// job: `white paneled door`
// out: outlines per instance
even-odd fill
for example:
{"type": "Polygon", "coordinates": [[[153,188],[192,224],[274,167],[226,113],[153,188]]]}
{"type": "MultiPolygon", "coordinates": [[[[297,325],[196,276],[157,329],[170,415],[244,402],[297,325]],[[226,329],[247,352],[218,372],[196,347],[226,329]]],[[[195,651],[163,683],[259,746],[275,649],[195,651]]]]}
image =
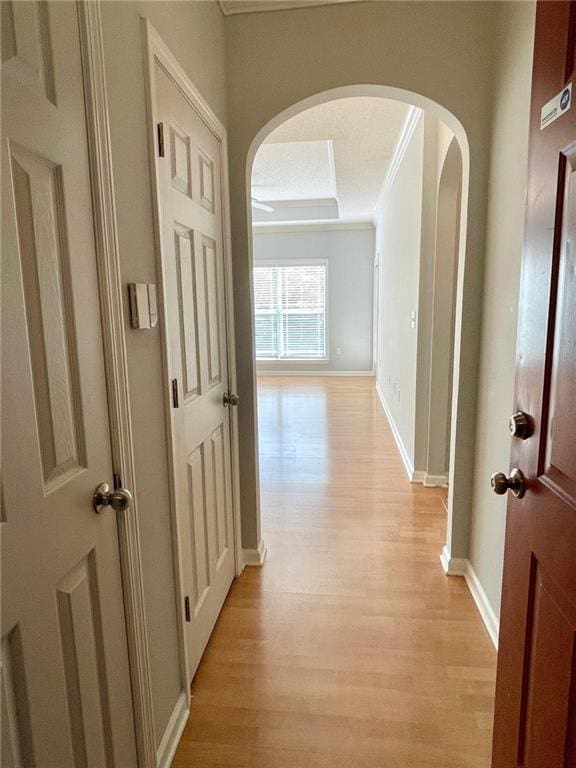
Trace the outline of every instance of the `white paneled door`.
{"type": "Polygon", "coordinates": [[[224,279],[221,144],[193,107],[160,66],[155,64],[156,111],[163,136],[163,156],[158,159],[163,271],[169,375],[172,386],[171,416],[173,441],[173,464],[182,576],[189,678],[194,674],[234,576],[233,509],[232,501],[229,409],[224,404],[228,381],[226,316],[224,279]]]}
{"type": "Polygon", "coordinates": [[[113,481],[95,249],[78,12],[73,2],[2,2],[2,388],[2,605],[1,682],[2,728],[1,765],[5,768],[130,768],[136,765],[133,715],[115,512],[95,513],[91,499],[97,484],[113,481]]]}

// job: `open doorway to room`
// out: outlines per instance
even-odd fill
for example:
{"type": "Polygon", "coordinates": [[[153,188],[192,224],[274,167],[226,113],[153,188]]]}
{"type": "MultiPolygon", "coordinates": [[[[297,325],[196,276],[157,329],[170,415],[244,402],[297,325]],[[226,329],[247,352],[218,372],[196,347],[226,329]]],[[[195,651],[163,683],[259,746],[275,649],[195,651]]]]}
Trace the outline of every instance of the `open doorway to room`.
{"type": "MultiPolygon", "coordinates": [[[[463,168],[459,143],[448,126],[432,114],[398,100],[360,96],[324,102],[299,113],[277,126],[256,150],[251,177],[255,362],[258,384],[260,480],[263,489],[295,473],[299,479],[327,476],[321,469],[329,450],[305,448],[307,428],[318,436],[330,429],[324,417],[314,426],[311,414],[326,414],[326,402],[339,401],[339,389],[346,384],[378,395],[410,482],[438,488],[446,511],[448,499],[456,292],[463,168]]],[[[267,507],[263,502],[263,533],[266,540],[267,507]]]]}
{"type": "Polygon", "coordinates": [[[257,151],[252,170],[253,266],[255,352],[258,386],[259,463],[261,484],[263,538],[273,560],[282,549],[288,518],[285,505],[296,510],[292,491],[300,486],[302,500],[324,488],[329,493],[337,453],[346,447],[342,437],[334,438],[334,416],[346,397],[357,391],[360,400],[374,393],[375,208],[390,159],[409,107],[393,100],[359,97],[328,102],[298,114],[275,129],[257,151]]]}

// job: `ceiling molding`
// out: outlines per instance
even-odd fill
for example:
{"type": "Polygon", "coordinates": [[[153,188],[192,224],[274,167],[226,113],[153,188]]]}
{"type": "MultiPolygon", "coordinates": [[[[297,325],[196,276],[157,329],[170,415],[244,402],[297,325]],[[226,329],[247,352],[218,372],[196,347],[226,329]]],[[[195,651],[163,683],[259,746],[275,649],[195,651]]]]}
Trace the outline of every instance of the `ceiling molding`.
{"type": "Polygon", "coordinates": [[[253,234],[270,234],[338,230],[374,230],[374,222],[370,219],[360,220],[340,221],[336,220],[330,221],[321,221],[323,220],[305,222],[301,221],[295,222],[252,222],[253,234]]]}
{"type": "Polygon", "coordinates": [[[333,186],[333,191],[334,197],[337,201],[338,199],[336,169],[334,153],[334,148],[333,141],[331,138],[328,142],[328,150],[330,169],[332,178],[333,186]]]}
{"type": "Polygon", "coordinates": [[[337,198],[321,198],[299,199],[269,200],[262,200],[258,198],[258,202],[262,202],[274,208],[295,208],[318,207],[332,207],[338,203],[337,198]]]}
{"type": "Polygon", "coordinates": [[[336,5],[346,3],[355,2],[358,0],[218,0],[219,7],[225,16],[240,14],[275,11],[290,10],[329,5],[336,5]]]}
{"type": "Polygon", "coordinates": [[[381,191],[374,209],[374,215],[376,216],[386,201],[389,195],[400,166],[418,124],[423,114],[423,110],[411,105],[398,138],[390,164],[381,191]]]}

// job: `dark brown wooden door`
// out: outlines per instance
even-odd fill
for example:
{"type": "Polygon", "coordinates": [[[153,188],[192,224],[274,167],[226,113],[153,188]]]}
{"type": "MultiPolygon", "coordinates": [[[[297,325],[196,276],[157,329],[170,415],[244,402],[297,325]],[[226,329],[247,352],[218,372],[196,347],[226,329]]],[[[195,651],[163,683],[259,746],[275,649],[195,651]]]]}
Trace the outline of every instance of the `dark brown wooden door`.
{"type": "Polygon", "coordinates": [[[533,434],[526,439],[512,438],[511,463],[526,475],[526,492],[523,498],[510,497],[508,510],[492,768],[576,768],[576,103],[567,108],[570,93],[566,92],[556,119],[547,123],[554,107],[542,108],[574,81],[575,72],[576,4],[565,2],[540,2],[537,8],[532,93],[527,211],[520,297],[516,393],[516,407],[533,418],[533,434]]]}

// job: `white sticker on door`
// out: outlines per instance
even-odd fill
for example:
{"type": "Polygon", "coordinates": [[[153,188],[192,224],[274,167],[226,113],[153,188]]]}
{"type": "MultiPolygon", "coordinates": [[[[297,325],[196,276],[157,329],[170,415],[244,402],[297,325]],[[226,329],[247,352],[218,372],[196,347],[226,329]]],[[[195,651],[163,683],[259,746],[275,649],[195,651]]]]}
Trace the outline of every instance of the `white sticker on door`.
{"type": "Polygon", "coordinates": [[[542,107],[540,129],[541,131],[570,109],[572,101],[572,82],[542,107]]]}

